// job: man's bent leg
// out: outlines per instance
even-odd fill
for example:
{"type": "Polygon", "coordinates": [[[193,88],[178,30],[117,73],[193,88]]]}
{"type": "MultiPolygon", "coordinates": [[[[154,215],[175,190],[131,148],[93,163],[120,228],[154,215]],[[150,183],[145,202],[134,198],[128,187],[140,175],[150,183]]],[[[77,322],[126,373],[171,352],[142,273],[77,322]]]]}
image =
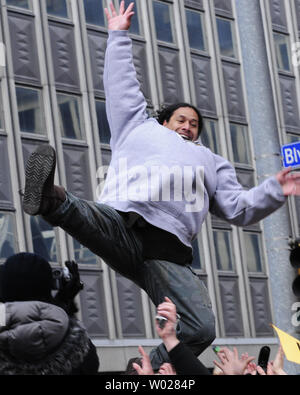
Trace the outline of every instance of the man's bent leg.
{"type": "MultiPolygon", "coordinates": [[[[187,266],[178,265],[170,262],[158,260],[149,260],[144,262],[142,269],[144,280],[144,288],[156,306],[164,301],[164,297],[168,296],[176,306],[177,313],[181,316],[177,328],[177,335],[179,340],[183,341],[190,346],[194,353],[197,356],[207,348],[212,343],[215,338],[215,319],[211,308],[211,304],[207,290],[204,284],[192,270],[187,266]]],[[[157,370],[163,362],[169,361],[167,352],[163,344],[151,351],[150,357],[153,368],[157,370]]]]}
{"type": "Polygon", "coordinates": [[[135,281],[137,267],[142,263],[141,247],[140,243],[131,230],[126,228],[123,219],[116,210],[106,205],[84,200],[77,198],[70,193],[66,192],[66,200],[53,212],[43,217],[48,222],[53,226],[59,226],[80,243],[102,258],[108,265],[121,274],[135,281]]]}

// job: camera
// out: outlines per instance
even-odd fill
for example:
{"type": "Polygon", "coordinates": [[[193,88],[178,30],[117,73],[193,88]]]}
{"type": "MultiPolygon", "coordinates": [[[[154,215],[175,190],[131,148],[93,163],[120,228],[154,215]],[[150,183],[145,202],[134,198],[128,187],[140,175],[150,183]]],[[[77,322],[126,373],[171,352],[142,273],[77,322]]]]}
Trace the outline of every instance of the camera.
{"type": "Polygon", "coordinates": [[[162,329],[165,327],[167,320],[168,322],[167,318],[164,317],[159,315],[156,315],[155,318],[158,323],[158,324],[161,330],[162,329]]]}
{"type": "Polygon", "coordinates": [[[60,290],[65,282],[67,282],[71,281],[72,277],[72,276],[69,270],[65,265],[64,267],[60,268],[56,268],[52,269],[53,285],[53,289],[56,290],[60,290]]]}

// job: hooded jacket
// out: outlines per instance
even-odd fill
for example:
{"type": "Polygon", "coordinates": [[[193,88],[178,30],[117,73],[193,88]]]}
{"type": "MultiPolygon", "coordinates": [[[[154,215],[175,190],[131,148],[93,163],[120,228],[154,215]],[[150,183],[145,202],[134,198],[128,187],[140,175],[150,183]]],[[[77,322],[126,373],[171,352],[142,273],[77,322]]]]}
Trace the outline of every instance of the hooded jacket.
{"type": "Polygon", "coordinates": [[[97,202],[106,204],[122,212],[135,212],[151,224],[175,235],[187,246],[191,248],[191,241],[196,237],[209,212],[235,225],[244,226],[258,222],[282,206],[286,200],[281,186],[275,177],[270,177],[258,186],[246,191],[238,181],[233,166],[225,159],[200,144],[185,140],[175,132],[159,124],[155,118],[149,118],[146,110],[147,104],[140,88],[132,58],[132,43],[127,31],[110,31],[105,58],[104,81],[106,100],[106,111],[111,133],[112,160],[108,169],[99,168],[98,177],[104,179],[106,174],[105,182],[98,185],[101,192],[97,202]]]}
{"type": "Polygon", "coordinates": [[[0,374],[5,375],[59,375],[82,374],[96,374],[99,364],[95,349],[91,343],[84,327],[77,319],[69,317],[64,310],[54,305],[34,301],[32,302],[16,302],[0,304],[0,374]]]}

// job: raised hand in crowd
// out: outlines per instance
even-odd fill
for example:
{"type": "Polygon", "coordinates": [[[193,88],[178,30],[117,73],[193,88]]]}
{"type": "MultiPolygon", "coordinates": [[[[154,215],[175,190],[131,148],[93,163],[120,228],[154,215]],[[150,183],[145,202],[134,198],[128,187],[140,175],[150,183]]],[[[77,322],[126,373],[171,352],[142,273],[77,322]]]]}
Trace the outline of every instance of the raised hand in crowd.
{"type": "Polygon", "coordinates": [[[282,346],[280,345],[279,347],[276,355],[274,361],[269,362],[267,366],[267,372],[266,372],[259,366],[257,366],[257,373],[260,375],[287,375],[283,368],[284,362],[284,352],[282,346]]]}
{"type": "Polygon", "coordinates": [[[177,374],[172,364],[168,363],[163,363],[160,368],[158,372],[161,375],[175,375],[177,374]]]}
{"type": "Polygon", "coordinates": [[[215,365],[222,370],[225,375],[243,375],[249,363],[253,361],[256,358],[247,356],[246,358],[239,358],[238,351],[234,346],[233,351],[226,347],[222,347],[217,355],[220,361],[221,362],[215,361],[214,362],[215,365]]]}
{"type": "Polygon", "coordinates": [[[159,336],[163,341],[168,352],[176,346],[179,342],[176,335],[177,316],[176,311],[176,307],[174,303],[167,297],[165,297],[165,302],[161,303],[157,308],[157,314],[166,318],[165,324],[162,329],[156,320],[156,331],[159,336]]]}
{"type": "Polygon", "coordinates": [[[145,351],[142,346],[138,346],[140,347],[138,348],[142,358],[141,360],[142,366],[134,362],[132,365],[139,375],[154,375],[154,372],[152,367],[151,364],[149,356],[145,351]]]}

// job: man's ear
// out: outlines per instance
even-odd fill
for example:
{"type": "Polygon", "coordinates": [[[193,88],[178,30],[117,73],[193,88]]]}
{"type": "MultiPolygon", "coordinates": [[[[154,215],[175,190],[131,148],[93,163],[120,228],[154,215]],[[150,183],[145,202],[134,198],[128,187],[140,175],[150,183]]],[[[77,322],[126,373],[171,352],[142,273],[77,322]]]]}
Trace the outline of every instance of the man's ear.
{"type": "Polygon", "coordinates": [[[163,122],[163,126],[166,126],[168,122],[165,120],[163,122]]]}

